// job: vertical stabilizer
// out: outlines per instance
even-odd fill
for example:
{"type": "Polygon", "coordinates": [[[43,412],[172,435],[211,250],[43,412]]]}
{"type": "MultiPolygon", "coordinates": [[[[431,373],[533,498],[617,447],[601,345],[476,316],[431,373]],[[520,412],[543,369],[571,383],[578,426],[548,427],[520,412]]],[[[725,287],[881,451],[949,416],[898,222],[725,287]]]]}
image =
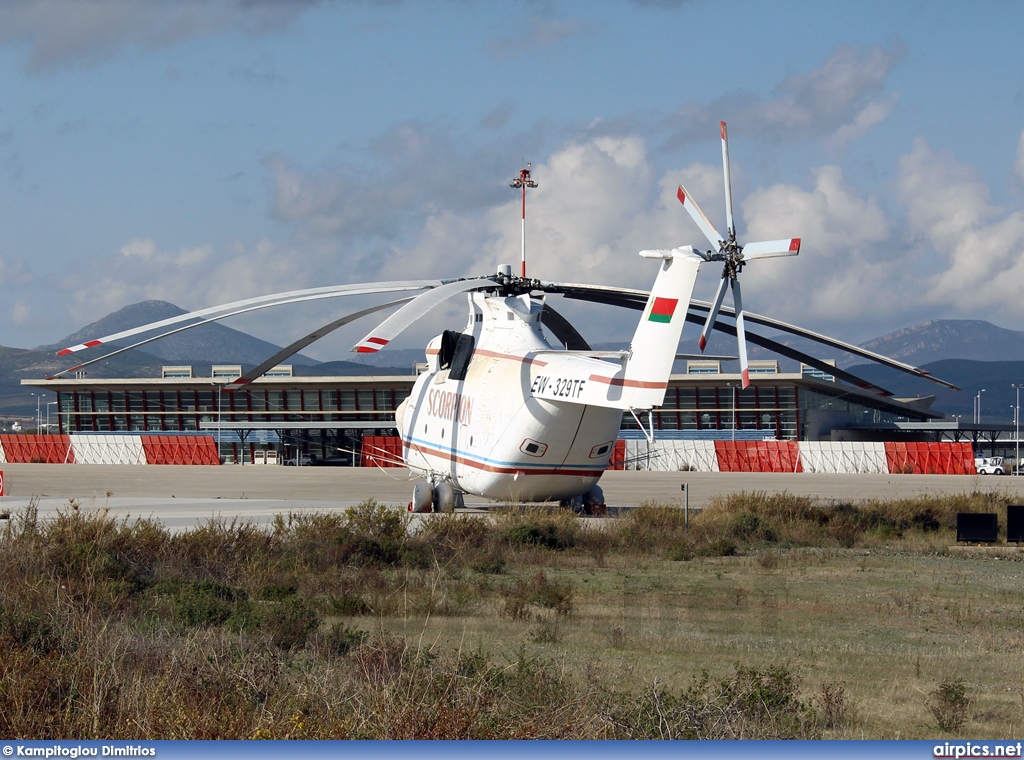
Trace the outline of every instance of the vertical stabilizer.
{"type": "Polygon", "coordinates": [[[690,245],[671,250],[641,251],[640,256],[661,260],[661,267],[631,343],[631,351],[622,380],[624,394],[633,408],[648,408],[662,404],[700,265],[704,260],[690,245]]]}

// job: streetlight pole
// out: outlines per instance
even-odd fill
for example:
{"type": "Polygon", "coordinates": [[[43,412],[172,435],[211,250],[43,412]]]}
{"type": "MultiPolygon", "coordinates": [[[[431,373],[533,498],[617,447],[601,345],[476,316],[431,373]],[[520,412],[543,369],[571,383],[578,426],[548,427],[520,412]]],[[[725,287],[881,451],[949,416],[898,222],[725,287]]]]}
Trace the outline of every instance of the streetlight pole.
{"type": "Polygon", "coordinates": [[[40,393],[32,393],[31,395],[35,396],[37,404],[35,432],[38,434],[41,426],[41,420],[40,405],[41,399],[44,394],[40,393]]]}
{"type": "Polygon", "coordinates": [[[1020,475],[1020,392],[1021,384],[1011,384],[1016,391],[1016,401],[1014,418],[1015,424],[1015,444],[1016,448],[1014,469],[1012,471],[1014,475],[1020,475]]]}
{"type": "Polygon", "coordinates": [[[531,179],[531,163],[527,163],[526,168],[520,170],[519,176],[510,183],[510,187],[522,190],[522,248],[521,277],[526,278],[526,224],[525,220],[526,202],[526,188],[536,188],[539,184],[531,179]]]}
{"type": "Polygon", "coordinates": [[[982,388],[976,395],[976,403],[975,424],[980,425],[981,411],[981,394],[987,390],[982,388]]]}

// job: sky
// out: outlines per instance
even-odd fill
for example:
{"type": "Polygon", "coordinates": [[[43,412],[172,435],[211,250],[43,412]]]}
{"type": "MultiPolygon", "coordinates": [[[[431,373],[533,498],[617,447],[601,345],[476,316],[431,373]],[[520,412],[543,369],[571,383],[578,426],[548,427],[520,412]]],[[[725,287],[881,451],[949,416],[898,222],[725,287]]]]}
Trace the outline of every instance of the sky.
{"type": "MultiPolygon", "coordinates": [[[[539,186],[527,196],[528,274],[542,279],[648,288],[658,265],[636,257],[641,249],[708,244],[674,196],[682,182],[720,230],[726,226],[718,120],[728,121],[735,211],[740,242],[800,236],[800,256],[753,262],[741,274],[745,308],[857,343],[931,318],[981,319],[1024,330],[1024,61],[1021,50],[1024,4],[1012,0],[847,2],[667,0],[600,1],[368,0],[0,0],[0,344],[21,347],[48,344],[127,304],[161,298],[189,310],[272,292],[340,283],[482,275],[520,259],[520,195],[508,185],[527,161],[539,186]]],[[[283,345],[360,304],[336,301],[237,319],[229,324],[283,345]]],[[[565,308],[591,343],[629,338],[637,314],[575,304],[565,308]]],[[[462,328],[464,303],[457,299],[396,344],[413,347],[444,326],[462,328]]],[[[320,359],[351,358],[346,350],[373,326],[366,321],[305,352],[320,359]]],[[[712,263],[703,267],[696,296],[710,298],[721,272],[712,263]]]]}

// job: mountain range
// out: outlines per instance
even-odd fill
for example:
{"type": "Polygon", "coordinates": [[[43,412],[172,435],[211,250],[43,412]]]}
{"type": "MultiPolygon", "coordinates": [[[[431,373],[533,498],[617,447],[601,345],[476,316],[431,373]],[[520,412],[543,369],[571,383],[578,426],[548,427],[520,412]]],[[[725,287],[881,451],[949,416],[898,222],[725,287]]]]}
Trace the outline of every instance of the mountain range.
{"type": "MultiPolygon", "coordinates": [[[[863,363],[863,358],[823,348],[806,339],[789,335],[769,336],[792,348],[826,359],[835,359],[839,366],[893,391],[897,397],[936,396],[933,409],[970,418],[978,391],[982,391],[983,417],[1012,421],[1010,406],[1017,404],[1013,382],[1024,383],[1024,331],[1010,330],[982,320],[933,320],[889,333],[863,343],[861,347],[922,368],[963,388],[955,392],[878,365],[863,363]]],[[[211,363],[241,364],[248,369],[281,349],[276,345],[232,328],[212,323],[148,343],[144,349],[133,349],[93,366],[87,371],[102,377],[155,377],[164,364],[191,364],[197,375],[209,374],[211,363]]],[[[20,380],[45,377],[66,368],[71,362],[54,354],[59,348],[185,313],[183,309],[169,302],[152,300],[126,306],[49,345],[29,349],[0,347],[0,415],[25,416],[34,413],[32,391],[20,385],[20,380]]],[[[289,360],[296,375],[322,375],[411,374],[414,363],[423,360],[423,349],[399,349],[358,356],[360,360],[323,362],[298,354],[289,360]]],[[[717,334],[709,343],[709,354],[735,355],[735,339],[717,334]]],[[[774,359],[779,357],[757,346],[750,346],[750,359],[774,359]]],[[[681,342],[679,353],[699,354],[695,339],[681,342]]],[[[797,363],[780,357],[780,368],[785,372],[799,371],[797,363]]],[[[595,348],[620,347],[612,344],[594,344],[595,348]]],[[[676,371],[685,372],[685,365],[678,362],[676,371]]],[[[733,362],[726,362],[724,369],[728,372],[733,362]]]]}

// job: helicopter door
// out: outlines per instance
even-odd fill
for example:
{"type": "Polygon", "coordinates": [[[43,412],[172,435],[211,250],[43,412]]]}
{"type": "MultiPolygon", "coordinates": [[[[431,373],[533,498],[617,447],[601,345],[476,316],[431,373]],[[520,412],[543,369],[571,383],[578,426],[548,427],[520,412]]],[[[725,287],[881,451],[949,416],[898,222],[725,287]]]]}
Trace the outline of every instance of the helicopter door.
{"type": "Polygon", "coordinates": [[[475,340],[472,335],[464,334],[449,330],[445,330],[442,334],[438,357],[438,370],[449,370],[449,379],[457,381],[464,380],[475,345],[475,340]]]}
{"type": "Polygon", "coordinates": [[[469,365],[475,346],[475,339],[472,335],[464,334],[460,334],[457,340],[451,362],[451,366],[449,378],[456,381],[461,381],[465,380],[469,365]]]}

